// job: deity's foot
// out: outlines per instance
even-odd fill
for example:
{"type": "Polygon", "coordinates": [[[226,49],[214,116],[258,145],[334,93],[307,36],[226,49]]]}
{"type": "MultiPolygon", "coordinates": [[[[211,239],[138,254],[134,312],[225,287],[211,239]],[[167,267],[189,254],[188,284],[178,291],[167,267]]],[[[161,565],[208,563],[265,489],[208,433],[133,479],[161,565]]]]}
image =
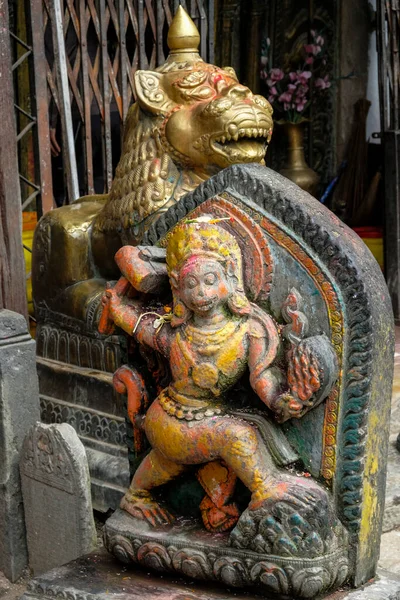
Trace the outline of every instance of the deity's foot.
{"type": "Polygon", "coordinates": [[[236,524],[240,514],[236,503],[223,504],[219,506],[214,503],[211,498],[205,496],[200,505],[200,509],[204,526],[208,531],[222,533],[231,530],[236,524]]]}
{"type": "Polygon", "coordinates": [[[287,475],[283,475],[266,489],[253,494],[251,503],[241,516],[237,525],[230,535],[230,545],[237,548],[247,548],[257,552],[285,556],[300,556],[316,557],[332,551],[346,543],[346,532],[336,516],[333,503],[328,491],[314,481],[306,478],[287,475]]]}
{"type": "Polygon", "coordinates": [[[154,527],[161,525],[171,524],[175,519],[175,517],[165,509],[162,508],[153,498],[150,493],[145,490],[136,490],[134,491],[128,490],[122,499],[119,507],[124,510],[134,517],[149,522],[154,527]]]}

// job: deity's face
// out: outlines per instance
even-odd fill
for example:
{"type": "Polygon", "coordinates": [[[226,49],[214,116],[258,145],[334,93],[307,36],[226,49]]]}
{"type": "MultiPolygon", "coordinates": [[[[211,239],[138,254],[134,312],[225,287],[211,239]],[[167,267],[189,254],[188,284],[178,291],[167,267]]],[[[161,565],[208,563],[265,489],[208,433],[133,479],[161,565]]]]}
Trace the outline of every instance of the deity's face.
{"type": "Polygon", "coordinates": [[[182,267],[179,276],[179,294],[182,301],[186,306],[190,310],[197,316],[210,316],[216,313],[226,304],[231,292],[231,286],[226,274],[224,267],[218,262],[211,259],[203,258],[190,258],[182,267]]]}

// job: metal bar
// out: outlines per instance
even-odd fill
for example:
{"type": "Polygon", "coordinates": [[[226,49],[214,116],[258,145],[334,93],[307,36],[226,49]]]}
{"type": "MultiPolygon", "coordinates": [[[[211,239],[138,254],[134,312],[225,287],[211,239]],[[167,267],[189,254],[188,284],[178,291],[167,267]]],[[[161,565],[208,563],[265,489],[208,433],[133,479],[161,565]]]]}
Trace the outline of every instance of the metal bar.
{"type": "Polygon", "coordinates": [[[31,55],[32,51],[30,50],[28,51],[22,55],[21,56],[12,66],[12,71],[13,71],[26,59],[31,55]]]}
{"type": "Polygon", "coordinates": [[[165,19],[165,15],[162,3],[162,0],[157,0],[156,5],[156,12],[157,34],[156,38],[157,50],[157,67],[165,62],[165,58],[163,48],[163,28],[165,19]]]}
{"type": "Polygon", "coordinates": [[[215,39],[214,22],[215,17],[214,4],[214,0],[209,0],[208,21],[208,55],[207,59],[209,63],[214,64],[215,58],[215,48],[214,43],[215,39]]]}
{"type": "Polygon", "coordinates": [[[18,105],[14,103],[14,108],[19,112],[23,114],[32,121],[36,122],[36,118],[34,116],[27,112],[19,106],[18,105]]]}
{"type": "Polygon", "coordinates": [[[25,42],[11,31],[9,31],[9,35],[21,45],[28,50],[32,50],[32,48],[25,42]]]}
{"type": "Polygon", "coordinates": [[[91,126],[91,100],[88,70],[87,28],[86,9],[86,0],[79,0],[80,28],[81,58],[82,86],[84,114],[84,146],[88,194],[94,194],[93,168],[92,139],[91,126]]]}
{"type": "Polygon", "coordinates": [[[21,207],[21,211],[23,212],[32,202],[39,194],[40,193],[39,191],[35,191],[24,201],[21,207]]]}
{"type": "Polygon", "coordinates": [[[37,185],[26,178],[20,173],[19,174],[19,178],[25,183],[31,187],[38,191],[40,191],[40,186],[37,185]]]}
{"type": "Polygon", "coordinates": [[[386,52],[386,39],[385,0],[378,0],[377,5],[377,48],[380,59],[378,62],[378,75],[380,102],[381,124],[382,133],[389,128],[387,110],[388,105],[387,92],[387,83],[386,79],[387,67],[386,63],[387,59],[386,52]]]}
{"type": "Polygon", "coordinates": [[[18,143],[24,136],[24,135],[34,127],[36,123],[34,121],[27,124],[22,131],[17,134],[17,138],[16,139],[18,143]]]}
{"type": "Polygon", "coordinates": [[[200,52],[201,57],[207,62],[207,17],[202,0],[198,0],[197,4],[200,17],[200,35],[201,39],[200,52]]]}
{"type": "Polygon", "coordinates": [[[139,68],[144,69],[148,68],[148,64],[147,57],[145,51],[144,25],[144,0],[138,0],[138,25],[139,57],[139,68]]]}
{"type": "Polygon", "coordinates": [[[153,0],[145,0],[146,9],[147,13],[148,19],[150,22],[150,24],[154,38],[155,41],[157,37],[157,30],[155,17],[153,9],[153,0]]]}
{"type": "Polygon", "coordinates": [[[111,134],[110,111],[109,83],[108,66],[109,59],[107,45],[107,33],[105,0],[99,0],[100,20],[101,42],[101,56],[103,98],[104,109],[103,116],[104,142],[104,173],[105,189],[107,192],[110,190],[112,182],[112,155],[111,134]]]}
{"type": "Polygon", "coordinates": [[[125,13],[125,0],[118,0],[119,33],[120,57],[120,67],[119,76],[122,101],[122,120],[124,123],[129,106],[128,104],[127,81],[127,63],[126,36],[125,13]]]}
{"type": "Polygon", "coordinates": [[[169,0],[162,0],[165,14],[167,21],[168,26],[171,24],[173,16],[172,15],[170,5],[168,1],[169,0]]]}
{"type": "Polygon", "coordinates": [[[67,64],[64,37],[61,0],[53,0],[51,3],[51,16],[53,37],[53,41],[60,107],[61,124],[63,137],[63,154],[66,176],[69,202],[76,200],[79,196],[79,188],[74,140],[74,136],[72,119],[70,98],[66,64],[67,64]]]}

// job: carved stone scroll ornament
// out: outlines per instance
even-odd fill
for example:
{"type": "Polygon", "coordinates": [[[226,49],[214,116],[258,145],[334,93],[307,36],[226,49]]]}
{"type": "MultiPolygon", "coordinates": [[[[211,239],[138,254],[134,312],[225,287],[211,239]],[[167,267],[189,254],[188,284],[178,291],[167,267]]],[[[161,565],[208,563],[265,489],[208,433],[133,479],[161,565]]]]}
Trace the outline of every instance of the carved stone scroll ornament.
{"type": "Polygon", "coordinates": [[[307,316],[301,311],[302,295],[293,287],[282,301],[278,324],[267,309],[268,292],[273,293],[275,264],[266,235],[257,223],[228,202],[211,205],[212,214],[197,213],[182,221],[165,237],[165,250],[126,246],[115,257],[123,276],[114,288],[107,288],[100,326],[103,334],[120,326],[140,344],[161,354],[170,367],[171,379],[149,406],[144,379],[132,367],[124,366],[114,375],[118,391],[128,395],[128,413],[135,430],[143,430],[152,448],[137,469],[120,506],[127,514],[118,511],[106,526],[106,546],[118,556],[163,570],[175,570],[191,577],[219,579],[231,585],[259,584],[272,591],[306,598],[343,582],[347,574],[347,533],[337,515],[330,492],[311,478],[281,468],[299,459],[276,423],[304,417],[330,394],[338,376],[338,364],[335,349],[327,335],[307,335],[307,316]],[[212,537],[198,538],[199,528],[175,525],[168,532],[168,547],[161,528],[172,525],[176,517],[157,494],[157,487],[194,472],[205,493],[199,506],[203,527],[211,534],[218,532],[224,535],[216,549],[212,537]],[[257,395],[261,408],[235,406],[231,391],[240,380],[257,395]],[[173,301],[154,308],[148,296],[166,288],[168,279],[173,301]],[[246,509],[241,508],[235,489],[239,477],[252,495],[246,509]],[[242,269],[248,260],[253,268],[242,269]],[[183,540],[188,540],[188,548],[182,547],[183,540]]]}

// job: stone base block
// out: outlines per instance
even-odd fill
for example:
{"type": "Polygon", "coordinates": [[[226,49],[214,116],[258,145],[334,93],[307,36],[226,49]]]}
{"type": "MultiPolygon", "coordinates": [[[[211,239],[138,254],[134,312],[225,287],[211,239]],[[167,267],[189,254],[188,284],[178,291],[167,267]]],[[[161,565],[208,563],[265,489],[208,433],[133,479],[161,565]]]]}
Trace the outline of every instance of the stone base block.
{"type": "MultiPolygon", "coordinates": [[[[196,582],[169,577],[135,567],[125,567],[103,549],[80,558],[62,567],[57,568],[32,580],[21,600],[89,600],[109,600],[113,598],[120,600],[230,600],[278,600],[278,595],[259,595],[249,590],[241,593],[236,589],[204,582],[196,582]]],[[[324,597],[327,600],[400,600],[400,578],[382,570],[376,580],[361,588],[353,591],[343,589],[324,597]]],[[[296,599],[285,597],[289,600],[296,599]]]]}
{"type": "Polygon", "coordinates": [[[338,589],[347,579],[348,571],[347,548],[340,546],[334,547],[328,552],[312,556],[277,555],[258,552],[248,548],[237,548],[230,545],[230,533],[211,534],[196,519],[177,519],[173,525],[164,527],[154,528],[144,521],[133,517],[122,510],[118,510],[107,520],[104,531],[105,548],[125,564],[134,563],[146,568],[169,574],[175,573],[178,577],[185,576],[193,580],[215,582],[234,588],[253,588],[262,594],[279,594],[283,597],[313,598],[325,591],[338,589]]]}

